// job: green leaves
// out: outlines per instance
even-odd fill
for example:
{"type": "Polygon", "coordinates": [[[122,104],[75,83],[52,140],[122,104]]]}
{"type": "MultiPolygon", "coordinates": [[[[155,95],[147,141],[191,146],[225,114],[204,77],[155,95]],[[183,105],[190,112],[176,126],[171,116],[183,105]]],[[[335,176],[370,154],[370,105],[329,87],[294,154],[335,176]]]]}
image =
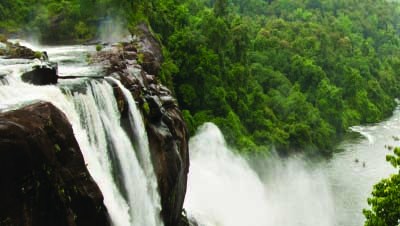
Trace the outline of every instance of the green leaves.
{"type": "MultiPolygon", "coordinates": [[[[366,219],[365,226],[397,226],[400,221],[400,171],[396,174],[392,174],[389,178],[383,179],[373,187],[372,196],[371,198],[368,198],[368,205],[372,207],[370,210],[364,209],[363,213],[366,219]]],[[[386,160],[392,164],[392,166],[399,170],[400,166],[400,148],[394,148],[394,155],[390,155],[386,156],[386,160]]]]}
{"type": "Polygon", "coordinates": [[[293,1],[289,0],[147,0],[98,0],[94,1],[82,0],[25,0],[5,1],[0,2],[0,29],[12,32],[25,29],[29,32],[38,31],[44,41],[77,41],[82,42],[92,39],[100,22],[109,18],[121,18],[130,32],[134,33],[136,24],[143,21],[149,24],[163,45],[164,60],[159,80],[175,92],[191,131],[202,122],[213,121],[221,127],[231,145],[248,150],[257,146],[276,146],[278,150],[288,152],[311,147],[314,151],[331,150],[335,141],[352,125],[379,121],[389,115],[395,106],[394,98],[400,96],[400,56],[399,20],[400,16],[399,3],[381,0],[348,1],[322,0],[293,1]]]}

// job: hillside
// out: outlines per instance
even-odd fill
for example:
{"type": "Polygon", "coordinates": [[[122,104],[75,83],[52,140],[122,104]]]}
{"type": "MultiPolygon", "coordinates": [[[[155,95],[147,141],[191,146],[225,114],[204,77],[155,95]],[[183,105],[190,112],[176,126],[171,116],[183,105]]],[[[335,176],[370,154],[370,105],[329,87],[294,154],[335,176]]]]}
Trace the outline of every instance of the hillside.
{"type": "Polygon", "coordinates": [[[0,6],[0,31],[7,35],[35,36],[44,43],[59,43],[84,42],[100,39],[99,27],[106,21],[122,21],[122,27],[133,33],[137,24],[144,21],[150,25],[163,45],[164,61],[159,79],[175,92],[192,134],[201,123],[212,121],[221,128],[230,144],[243,151],[264,151],[274,146],[282,153],[304,150],[310,153],[330,153],[334,144],[343,136],[349,126],[380,121],[391,114],[396,104],[394,99],[399,96],[400,90],[399,76],[400,62],[399,52],[400,48],[399,27],[400,8],[398,3],[379,0],[350,1],[346,0],[304,0],[300,1],[278,0],[210,0],[154,0],[150,1],[136,0],[127,1],[105,0],[90,1],[84,0],[57,1],[53,0],[1,1],[0,6]]]}

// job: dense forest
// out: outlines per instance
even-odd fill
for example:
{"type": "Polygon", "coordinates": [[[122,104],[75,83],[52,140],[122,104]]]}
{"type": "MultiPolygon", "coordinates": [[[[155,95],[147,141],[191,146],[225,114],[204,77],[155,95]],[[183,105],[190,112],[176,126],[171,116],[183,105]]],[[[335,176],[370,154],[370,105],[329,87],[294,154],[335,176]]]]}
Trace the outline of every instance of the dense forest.
{"type": "Polygon", "coordinates": [[[349,126],[378,121],[390,115],[396,104],[394,99],[400,95],[400,80],[398,74],[400,70],[400,23],[400,8],[398,3],[384,0],[199,0],[34,0],[0,1],[0,32],[10,36],[15,35],[36,36],[44,43],[88,42],[99,37],[98,26],[106,20],[121,20],[127,30],[134,34],[136,24],[143,22],[148,23],[162,44],[165,59],[159,79],[174,90],[191,132],[206,121],[213,121],[223,130],[229,142],[243,152],[268,150],[274,145],[282,154],[302,150],[310,153],[330,153],[337,140],[341,138],[349,126]]]}

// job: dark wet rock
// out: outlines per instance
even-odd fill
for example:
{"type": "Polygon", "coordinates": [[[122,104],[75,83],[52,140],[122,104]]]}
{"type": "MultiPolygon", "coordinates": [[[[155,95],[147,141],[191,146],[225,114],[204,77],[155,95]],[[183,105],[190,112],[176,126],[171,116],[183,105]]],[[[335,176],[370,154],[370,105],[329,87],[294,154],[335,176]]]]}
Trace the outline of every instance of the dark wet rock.
{"type": "Polygon", "coordinates": [[[141,64],[146,72],[150,74],[158,75],[161,69],[162,64],[164,59],[162,54],[162,50],[160,42],[156,39],[148,27],[145,23],[142,23],[137,26],[137,34],[139,38],[139,47],[138,51],[142,58],[141,60],[141,64]]]}
{"type": "Polygon", "coordinates": [[[57,64],[55,63],[46,62],[42,63],[43,64],[33,66],[31,71],[24,73],[21,77],[24,82],[36,85],[44,85],[57,84],[58,79],[57,70],[57,64]]]}
{"type": "MultiPolygon", "coordinates": [[[[181,112],[170,90],[159,83],[157,78],[163,58],[161,52],[161,47],[157,40],[152,36],[148,28],[143,24],[139,26],[139,39],[131,43],[122,43],[111,50],[103,51],[96,53],[92,58],[93,63],[102,65],[106,74],[110,75],[117,79],[131,92],[143,115],[148,136],[153,163],[157,177],[161,197],[162,211],[162,215],[164,220],[165,226],[176,226],[185,225],[186,217],[182,215],[184,198],[186,193],[187,180],[187,176],[189,168],[189,156],[188,143],[189,135],[181,112]],[[139,59],[145,52],[149,53],[149,59],[151,59],[148,64],[141,62],[141,65],[136,63],[146,59],[139,59]],[[128,51],[132,56],[136,54],[138,59],[132,60],[126,58],[128,51]],[[132,53],[137,50],[135,54],[132,53]]],[[[126,111],[127,104],[118,87],[114,86],[114,91],[122,117],[121,123],[128,133],[130,133],[128,115],[126,111]]]]}
{"type": "Polygon", "coordinates": [[[106,226],[110,225],[105,207],[103,203],[103,197],[98,187],[89,174],[87,170],[78,144],[74,137],[72,128],[65,115],[51,104],[43,102],[39,102],[22,108],[21,109],[0,114],[0,225],[37,226],[106,226]]]}
{"type": "Polygon", "coordinates": [[[162,103],[160,98],[157,96],[146,96],[146,102],[148,103],[149,107],[148,117],[151,123],[152,122],[156,122],[160,120],[165,113],[165,109],[162,107],[162,103]]]}
{"type": "Polygon", "coordinates": [[[181,214],[186,190],[188,168],[189,170],[188,133],[187,128],[181,113],[178,108],[173,107],[166,109],[161,121],[157,123],[149,123],[147,127],[152,153],[156,162],[155,167],[156,172],[159,176],[159,184],[162,200],[163,214],[166,225],[170,226],[179,224],[181,214]]]}

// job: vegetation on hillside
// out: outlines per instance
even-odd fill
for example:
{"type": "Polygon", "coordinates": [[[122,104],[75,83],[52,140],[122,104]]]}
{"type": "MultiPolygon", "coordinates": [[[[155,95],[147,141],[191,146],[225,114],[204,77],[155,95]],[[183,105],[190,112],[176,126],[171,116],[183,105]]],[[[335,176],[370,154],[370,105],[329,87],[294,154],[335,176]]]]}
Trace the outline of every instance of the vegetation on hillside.
{"type": "Polygon", "coordinates": [[[35,32],[41,35],[43,41],[59,41],[66,40],[85,41],[97,37],[96,29],[101,21],[110,18],[123,18],[127,28],[132,31],[136,23],[143,21],[149,24],[163,44],[165,59],[160,79],[174,90],[191,132],[204,122],[213,120],[224,132],[229,142],[241,150],[264,150],[272,145],[283,153],[304,150],[308,152],[330,152],[335,141],[342,136],[349,126],[364,123],[375,122],[390,115],[395,105],[394,98],[399,96],[400,47],[399,30],[400,8],[398,3],[382,0],[351,1],[347,0],[219,0],[92,0],[49,0],[31,1],[0,1],[0,28],[4,33],[23,32],[35,32]]]}

